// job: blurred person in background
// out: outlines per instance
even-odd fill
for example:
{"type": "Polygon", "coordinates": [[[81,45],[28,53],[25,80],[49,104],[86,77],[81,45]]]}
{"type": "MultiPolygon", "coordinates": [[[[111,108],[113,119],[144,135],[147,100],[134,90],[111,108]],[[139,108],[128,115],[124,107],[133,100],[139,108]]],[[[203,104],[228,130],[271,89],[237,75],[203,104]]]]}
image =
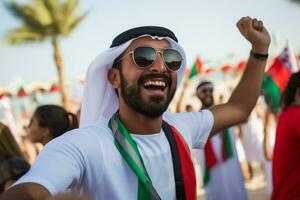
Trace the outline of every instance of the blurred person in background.
{"type": "Polygon", "coordinates": [[[23,171],[20,167],[19,162],[20,159],[22,163],[27,163],[26,172],[30,167],[30,166],[25,159],[24,155],[21,150],[19,146],[11,132],[7,126],[0,122],[0,194],[5,190],[15,181],[22,175],[25,173],[18,173],[20,168],[23,171]]]}
{"type": "MultiPolygon", "coordinates": [[[[204,151],[201,151],[200,158],[202,167],[200,168],[204,169],[203,176],[203,183],[205,188],[206,196],[206,200],[232,200],[234,199],[243,200],[247,199],[247,194],[245,189],[243,177],[238,158],[235,143],[235,137],[234,133],[233,128],[227,128],[220,133],[210,138],[207,142],[204,148],[204,151]]],[[[202,109],[207,109],[212,107],[215,105],[214,98],[214,86],[212,82],[208,81],[203,81],[196,87],[196,94],[202,104],[202,109]]],[[[219,103],[223,103],[225,97],[221,94],[219,103]]]]}
{"type": "Polygon", "coordinates": [[[66,111],[63,107],[56,105],[43,105],[38,107],[34,112],[29,124],[26,128],[27,136],[30,141],[34,143],[40,143],[43,145],[47,144],[51,140],[57,137],[70,130],[77,128],[79,127],[77,116],[74,114],[66,111]]]}
{"type": "Polygon", "coordinates": [[[180,93],[177,101],[176,108],[176,112],[193,112],[195,111],[192,105],[186,102],[187,96],[185,94],[186,90],[190,87],[190,81],[188,79],[184,79],[184,82],[180,93]]]}
{"type": "Polygon", "coordinates": [[[282,102],[282,111],[279,117],[276,131],[276,135],[273,159],[273,187],[272,200],[295,200],[300,198],[300,122],[300,72],[292,74],[286,87],[283,93],[281,98],[282,102]]]}
{"type": "Polygon", "coordinates": [[[1,162],[12,157],[19,157],[24,158],[24,156],[19,146],[11,132],[7,126],[0,122],[0,162],[1,162]]]}
{"type": "Polygon", "coordinates": [[[264,132],[263,134],[264,129],[263,124],[264,126],[264,114],[263,103],[264,99],[260,97],[257,102],[249,117],[245,123],[240,124],[239,129],[240,127],[240,137],[242,144],[242,146],[245,152],[245,157],[246,159],[244,163],[241,163],[243,169],[243,173],[246,180],[247,181],[251,180],[252,179],[254,174],[254,163],[260,163],[264,160],[263,149],[263,142],[264,132]]]}
{"type": "Polygon", "coordinates": [[[30,169],[30,165],[24,158],[18,157],[12,157],[6,160],[0,162],[0,196],[2,192],[6,190],[16,181],[24,174],[30,169]]]}
{"type": "MultiPolygon", "coordinates": [[[[43,147],[43,145],[39,143],[33,143],[28,139],[26,135],[22,134],[20,138],[20,146],[23,153],[27,161],[31,164],[33,163],[36,157],[39,153],[40,151],[43,147]]],[[[26,130],[26,127],[25,128],[26,130]]]]}
{"type": "Polygon", "coordinates": [[[273,188],[272,168],[272,164],[273,154],[275,142],[276,128],[278,120],[278,114],[273,112],[271,108],[266,103],[266,109],[264,123],[264,130],[263,147],[264,157],[263,162],[264,168],[267,184],[266,190],[268,195],[271,196],[273,188]]]}

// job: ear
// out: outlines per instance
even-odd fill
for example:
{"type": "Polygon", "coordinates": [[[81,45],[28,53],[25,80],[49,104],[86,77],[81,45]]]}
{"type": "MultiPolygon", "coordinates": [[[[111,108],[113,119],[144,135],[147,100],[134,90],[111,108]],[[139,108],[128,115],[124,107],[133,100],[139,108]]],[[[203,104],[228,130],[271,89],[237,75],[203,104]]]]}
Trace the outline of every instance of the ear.
{"type": "Polygon", "coordinates": [[[120,85],[120,73],[119,69],[118,69],[113,68],[109,69],[107,76],[109,77],[107,77],[109,81],[113,87],[113,88],[117,89],[120,85]]]}
{"type": "Polygon", "coordinates": [[[43,128],[43,129],[42,133],[43,137],[47,137],[51,136],[50,129],[48,128],[43,128]]]}

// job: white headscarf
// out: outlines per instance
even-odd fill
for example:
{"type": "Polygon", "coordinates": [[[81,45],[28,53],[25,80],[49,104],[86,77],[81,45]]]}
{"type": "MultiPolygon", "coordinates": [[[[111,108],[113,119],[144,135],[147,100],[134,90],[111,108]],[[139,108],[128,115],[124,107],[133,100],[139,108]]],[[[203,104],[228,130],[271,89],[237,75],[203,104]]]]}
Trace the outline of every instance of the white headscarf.
{"type": "Polygon", "coordinates": [[[114,47],[110,48],[98,55],[90,65],[86,74],[82,104],[81,108],[80,127],[84,127],[99,122],[107,122],[114,113],[119,109],[119,105],[118,98],[116,94],[114,89],[108,80],[107,75],[108,71],[112,66],[116,58],[123,53],[134,40],[141,37],[149,36],[155,39],[160,39],[158,40],[166,39],[171,45],[171,47],[177,50],[182,54],[183,60],[180,68],[177,75],[177,88],[184,76],[186,65],[186,58],[185,53],[182,47],[175,41],[168,37],[156,37],[148,35],[142,35],[142,36],[132,39],[128,41],[121,45],[114,47]]]}

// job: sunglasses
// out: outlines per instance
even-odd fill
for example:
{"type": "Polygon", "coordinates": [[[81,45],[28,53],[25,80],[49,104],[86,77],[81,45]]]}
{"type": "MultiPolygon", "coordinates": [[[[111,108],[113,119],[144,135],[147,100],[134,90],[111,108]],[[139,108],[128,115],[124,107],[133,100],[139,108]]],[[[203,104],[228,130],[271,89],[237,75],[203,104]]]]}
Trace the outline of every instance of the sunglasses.
{"type": "Polygon", "coordinates": [[[177,50],[169,48],[160,49],[156,49],[148,46],[140,46],[138,47],[137,47],[132,51],[120,58],[117,62],[121,61],[123,58],[129,54],[132,55],[132,58],[135,64],[140,68],[144,69],[149,68],[153,64],[156,59],[158,53],[160,53],[164,61],[165,66],[170,70],[176,72],[174,71],[178,71],[181,66],[182,62],[183,59],[181,55],[177,50]]]}
{"type": "Polygon", "coordinates": [[[210,92],[211,93],[214,91],[211,89],[204,89],[200,91],[204,93],[210,92]]]}
{"type": "Polygon", "coordinates": [[[205,93],[209,92],[212,93],[213,92],[213,88],[201,88],[200,90],[200,88],[196,91],[199,93],[205,93]]]}

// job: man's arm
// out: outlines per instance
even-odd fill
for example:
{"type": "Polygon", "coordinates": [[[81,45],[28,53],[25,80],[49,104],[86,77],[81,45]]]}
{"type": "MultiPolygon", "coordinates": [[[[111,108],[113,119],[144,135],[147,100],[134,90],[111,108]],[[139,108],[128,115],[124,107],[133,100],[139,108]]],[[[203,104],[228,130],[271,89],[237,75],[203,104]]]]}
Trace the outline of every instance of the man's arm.
{"type": "MultiPolygon", "coordinates": [[[[210,109],[214,116],[214,124],[210,136],[212,136],[216,133],[235,124],[245,121],[253,108],[258,98],[262,83],[266,64],[266,60],[257,59],[250,56],[244,73],[239,83],[233,92],[230,98],[227,103],[220,105],[215,106],[210,109]]],[[[267,54],[270,42],[270,37],[267,30],[263,27],[262,22],[256,20],[249,17],[244,17],[237,22],[237,26],[241,34],[251,43],[253,52],[263,54],[267,54]]]]}
{"type": "Polygon", "coordinates": [[[47,189],[40,185],[35,183],[24,183],[12,187],[2,195],[0,200],[44,200],[51,196],[47,189]]]}
{"type": "MultiPolygon", "coordinates": [[[[60,137],[54,139],[45,146],[38,156],[28,172],[18,179],[16,184],[3,194],[2,200],[44,200],[51,196],[51,195],[67,191],[74,182],[78,183],[83,175],[85,169],[84,156],[93,152],[93,148],[84,149],[80,147],[84,144],[79,130],[73,130],[72,132],[66,133],[60,137]]],[[[89,144],[93,137],[86,136],[84,141],[89,144]]],[[[96,158],[102,159],[102,157],[100,156],[96,158]]]]}
{"type": "Polygon", "coordinates": [[[11,188],[2,196],[0,200],[92,200],[92,198],[85,196],[80,196],[77,194],[67,193],[51,196],[47,189],[42,186],[38,184],[32,183],[24,183],[15,186],[11,188]]]}

